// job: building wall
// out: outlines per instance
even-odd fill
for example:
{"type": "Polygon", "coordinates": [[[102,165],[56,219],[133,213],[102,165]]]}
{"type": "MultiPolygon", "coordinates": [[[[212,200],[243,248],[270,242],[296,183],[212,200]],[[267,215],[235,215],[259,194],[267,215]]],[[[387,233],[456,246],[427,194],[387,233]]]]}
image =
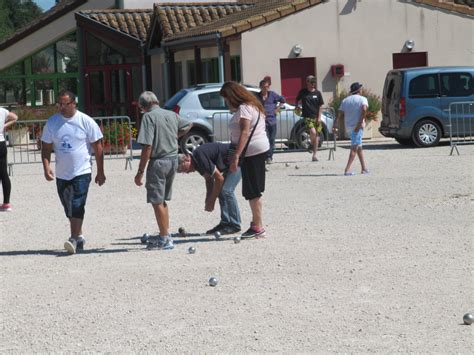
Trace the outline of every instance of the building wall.
{"type": "Polygon", "coordinates": [[[449,12],[431,7],[391,0],[331,0],[251,31],[242,34],[242,60],[243,82],[257,84],[264,75],[272,75],[272,88],[277,91],[281,91],[279,58],[291,58],[291,48],[298,43],[304,48],[300,57],[316,57],[318,88],[322,91],[326,102],[332,97],[337,84],[329,71],[332,64],[344,64],[347,75],[340,81],[341,88],[347,89],[353,81],[359,81],[378,95],[382,93],[385,76],[388,70],[392,69],[392,53],[399,53],[403,51],[405,40],[412,39],[416,42],[413,51],[428,52],[428,65],[433,66],[466,65],[474,65],[474,54],[473,47],[474,25],[473,18],[465,15],[449,12]]]}
{"type": "Polygon", "coordinates": [[[106,9],[114,6],[116,0],[91,0],[74,10],[50,23],[9,47],[1,51],[0,60],[0,70],[4,69],[18,61],[48,45],[55,42],[66,34],[76,29],[76,22],[74,16],[74,12],[89,9],[106,9]]]}

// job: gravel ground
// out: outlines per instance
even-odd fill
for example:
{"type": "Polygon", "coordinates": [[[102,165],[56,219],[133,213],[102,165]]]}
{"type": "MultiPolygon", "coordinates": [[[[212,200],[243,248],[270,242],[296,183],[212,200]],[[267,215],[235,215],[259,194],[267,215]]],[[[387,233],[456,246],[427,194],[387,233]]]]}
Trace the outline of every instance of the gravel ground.
{"type": "MultiPolygon", "coordinates": [[[[463,313],[474,311],[473,296],[473,145],[459,147],[461,156],[449,156],[450,147],[445,144],[431,149],[403,148],[392,141],[380,140],[365,145],[370,176],[342,177],[348,153],[347,145],[338,146],[334,160],[327,160],[328,151],[320,152],[320,162],[312,163],[306,152],[276,154],[267,176],[267,190],[264,197],[264,220],[268,238],[235,244],[230,239],[218,241],[207,237],[176,238],[173,251],[146,251],[138,238],[144,233],[156,234],[157,229],[151,207],[145,203],[145,189],[133,185],[133,172],[124,169],[124,160],[106,161],[107,182],[103,187],[91,186],[84,227],[87,243],[85,252],[68,257],[62,247],[68,233],[68,224],[55,191],[55,184],[44,181],[40,164],[16,166],[12,179],[14,212],[0,214],[0,316],[1,322],[0,353],[51,352],[112,352],[247,353],[356,352],[473,353],[473,326],[462,325],[463,313]],[[215,288],[208,285],[211,275],[220,281],[215,288]],[[187,254],[188,246],[196,247],[196,254],[187,254]]],[[[174,232],[182,225],[190,232],[202,233],[219,221],[219,209],[211,213],[204,212],[204,179],[196,173],[177,177],[170,206],[171,226],[174,232]]],[[[239,184],[238,191],[244,229],[250,221],[250,208],[241,196],[239,184]]],[[[135,171],[139,162],[135,160],[132,165],[135,171]]]]}

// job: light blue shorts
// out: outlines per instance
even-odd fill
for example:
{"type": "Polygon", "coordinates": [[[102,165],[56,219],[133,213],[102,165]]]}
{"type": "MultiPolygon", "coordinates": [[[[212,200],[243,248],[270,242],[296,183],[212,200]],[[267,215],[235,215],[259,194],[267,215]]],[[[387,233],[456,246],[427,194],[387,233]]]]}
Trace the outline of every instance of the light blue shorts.
{"type": "Polygon", "coordinates": [[[364,132],[362,128],[357,131],[358,132],[352,131],[351,134],[351,146],[362,146],[362,140],[363,134],[364,132]]]}

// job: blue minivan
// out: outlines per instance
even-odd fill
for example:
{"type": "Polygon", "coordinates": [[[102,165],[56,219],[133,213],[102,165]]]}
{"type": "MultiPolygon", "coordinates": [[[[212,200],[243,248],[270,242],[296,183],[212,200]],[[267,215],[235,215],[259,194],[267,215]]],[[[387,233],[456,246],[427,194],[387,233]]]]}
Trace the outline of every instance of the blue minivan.
{"type": "MultiPolygon", "coordinates": [[[[449,122],[450,104],[474,102],[474,67],[470,66],[460,67],[424,67],[390,70],[386,77],[382,101],[382,121],[379,130],[383,136],[395,138],[400,144],[407,145],[414,144],[419,147],[429,147],[436,146],[442,137],[449,137],[449,122]]],[[[469,110],[469,114],[462,117],[464,126],[470,132],[461,132],[465,135],[474,135],[474,112],[469,110]]]]}

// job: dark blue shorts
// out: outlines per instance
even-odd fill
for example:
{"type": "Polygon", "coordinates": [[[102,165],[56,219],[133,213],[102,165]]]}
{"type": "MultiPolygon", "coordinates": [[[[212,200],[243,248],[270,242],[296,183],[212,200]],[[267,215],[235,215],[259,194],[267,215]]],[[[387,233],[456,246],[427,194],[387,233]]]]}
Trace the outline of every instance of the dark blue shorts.
{"type": "Polygon", "coordinates": [[[71,180],[65,180],[57,178],[56,181],[57,189],[59,197],[64,208],[65,213],[68,218],[74,218],[83,219],[85,212],[85,206],[89,187],[91,180],[91,173],[77,176],[71,180]]]}

